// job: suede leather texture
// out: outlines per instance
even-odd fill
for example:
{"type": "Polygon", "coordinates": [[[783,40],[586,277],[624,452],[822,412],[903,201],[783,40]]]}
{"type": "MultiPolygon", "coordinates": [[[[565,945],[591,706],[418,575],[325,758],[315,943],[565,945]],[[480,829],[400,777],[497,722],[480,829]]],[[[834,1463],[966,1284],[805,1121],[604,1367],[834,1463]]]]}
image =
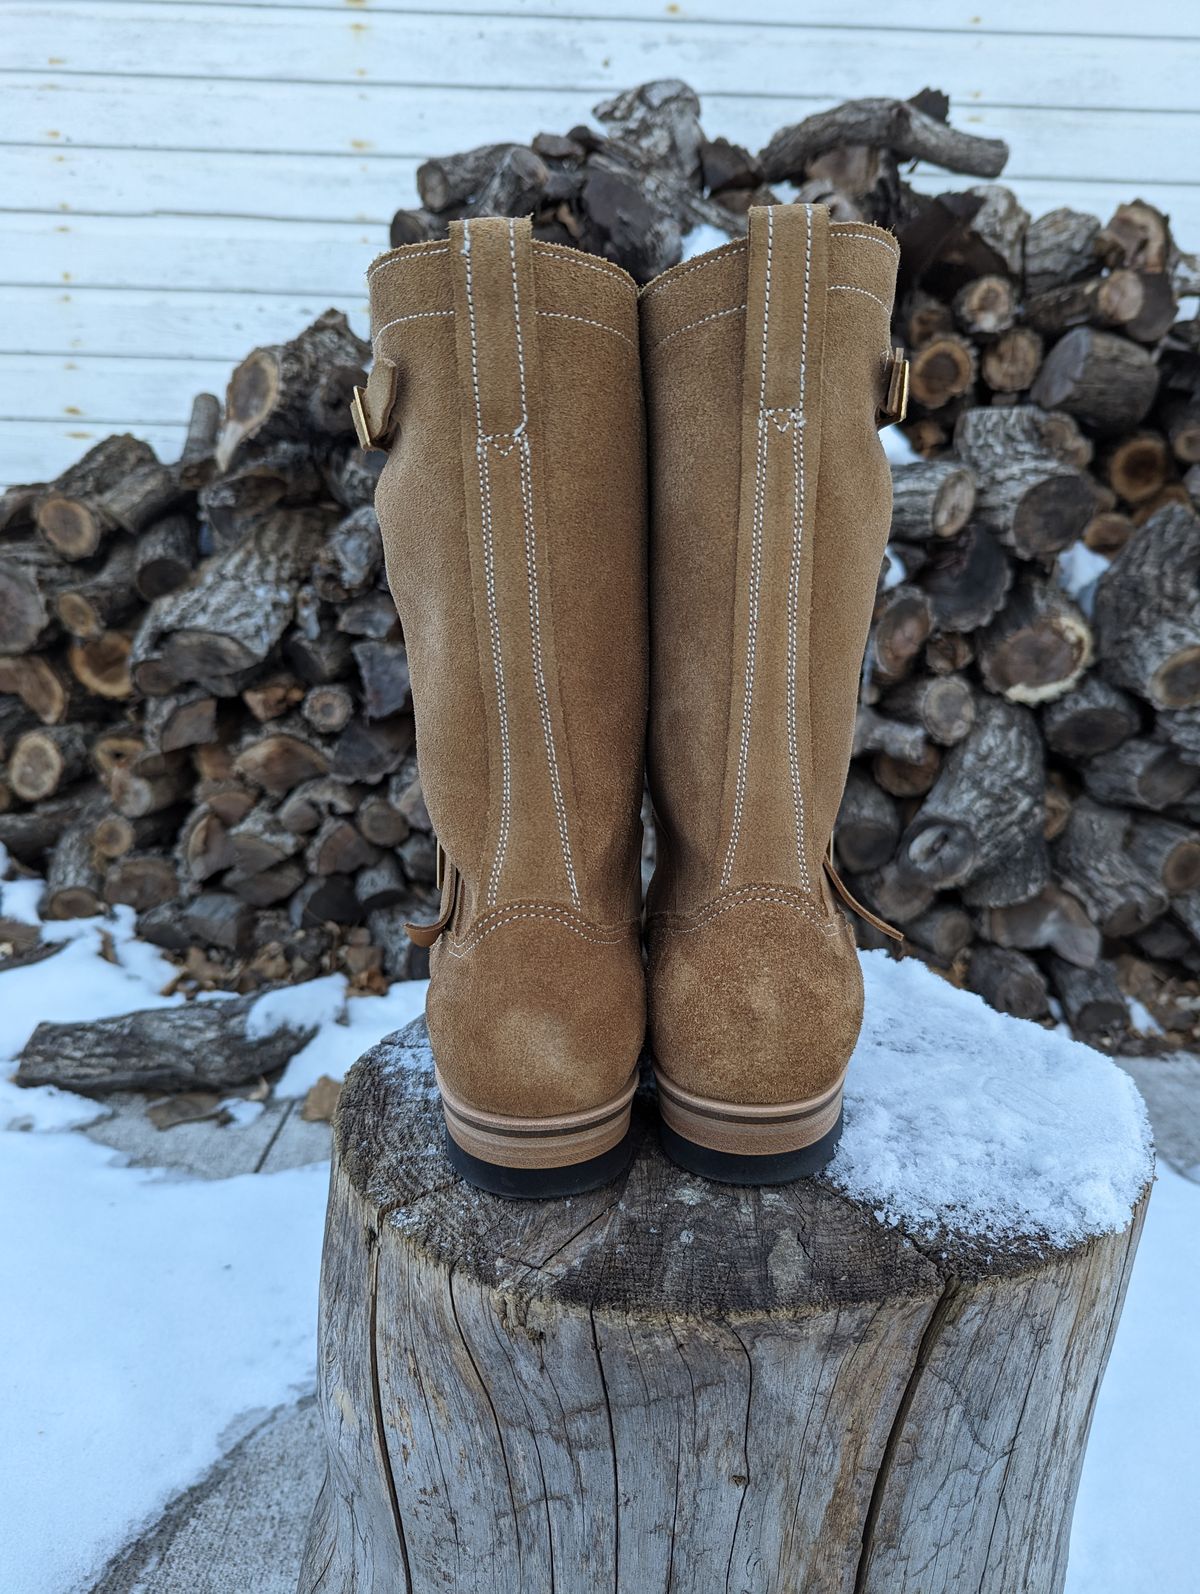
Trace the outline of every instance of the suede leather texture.
{"type": "Polygon", "coordinates": [[[428,811],[457,879],[453,914],[433,949],[427,1014],[433,1053],[449,1088],[477,1110],[521,1117],[550,1116],[604,1105],[625,1087],[644,1040],[645,996],[639,937],[640,804],[647,697],[645,444],[636,287],[615,265],[533,239],[529,220],[486,219],[453,224],[450,239],[393,250],[369,272],[376,360],[395,366],[394,432],[376,497],[389,581],[403,627],[413,688],[418,760],[428,811]]]}
{"type": "Polygon", "coordinates": [[[748,237],[667,272],[641,292],[641,318],[650,461],[651,702],[647,761],[660,847],[647,912],[649,1027],[656,1065],[684,1090],[739,1105],[803,1101],[829,1089],[843,1074],[861,1024],[862,982],[849,927],[832,899],[823,868],[849,765],[858,679],[890,518],[891,476],[875,425],[887,370],[898,248],[888,232],[863,223],[831,223],[825,208],[795,205],[751,210],[748,237]]]}

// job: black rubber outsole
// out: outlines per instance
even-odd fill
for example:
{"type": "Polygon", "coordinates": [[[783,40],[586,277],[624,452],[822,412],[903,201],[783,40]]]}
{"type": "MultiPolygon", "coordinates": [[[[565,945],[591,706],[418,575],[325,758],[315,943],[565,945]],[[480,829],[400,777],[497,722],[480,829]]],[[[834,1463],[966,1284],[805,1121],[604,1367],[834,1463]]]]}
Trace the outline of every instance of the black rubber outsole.
{"type": "Polygon", "coordinates": [[[620,1142],[607,1152],[582,1162],[565,1166],[527,1169],[502,1166],[479,1159],[461,1148],[446,1129],[445,1136],[447,1155],[456,1173],[469,1184],[488,1193],[510,1199],[526,1200],[553,1199],[585,1193],[610,1183],[623,1173],[631,1160],[633,1145],[632,1124],[620,1142]]]}
{"type": "Polygon", "coordinates": [[[843,1119],[840,1112],[837,1122],[821,1139],[798,1151],[766,1155],[738,1155],[714,1150],[685,1139],[660,1118],[660,1132],[663,1148],[672,1161],[688,1172],[719,1183],[747,1186],[781,1185],[822,1172],[834,1155],[842,1133],[843,1119]]]}

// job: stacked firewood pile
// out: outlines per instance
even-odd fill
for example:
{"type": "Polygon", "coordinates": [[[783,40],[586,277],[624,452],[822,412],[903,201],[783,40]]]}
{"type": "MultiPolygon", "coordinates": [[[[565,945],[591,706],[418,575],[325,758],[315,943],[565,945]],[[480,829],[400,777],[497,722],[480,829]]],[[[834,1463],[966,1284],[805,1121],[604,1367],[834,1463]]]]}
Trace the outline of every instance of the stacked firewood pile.
{"type": "MultiPolygon", "coordinates": [[[[903,252],[894,333],[911,358],[910,460],[896,464],[893,534],[867,653],[853,764],[837,837],[839,865],[859,899],[905,931],[907,950],[1002,1008],[1037,1020],[1062,1015],[1082,1037],[1104,1046],[1195,1044],[1200,1026],[1200,321],[1181,318],[1179,301],[1200,292],[1200,266],[1176,246],[1166,216],[1137,201],[1105,220],[1061,209],[1034,220],[995,182],[930,197],[911,188],[903,164],[918,160],[989,181],[1004,170],[1006,146],[951,129],[943,96],[853,102],[781,130],[759,155],[702,133],[695,94],[674,82],[646,85],[597,108],[599,125],[426,162],[417,176],[422,208],[396,213],[393,243],[443,235],[455,216],[533,213],[538,236],[603,253],[644,281],[680,258],[684,235],[701,223],[737,235],[750,205],[797,196],[894,229],[903,252]]],[[[255,351],[234,373],[225,406],[200,398],[182,460],[168,468],[130,437],[104,442],[55,484],[9,491],[0,505],[0,752],[0,838],[19,865],[45,872],[47,916],[132,904],[144,934],[175,951],[197,978],[242,989],[339,965],[369,982],[422,970],[400,924],[431,909],[435,850],[415,773],[405,652],[383,581],[371,500],[376,460],[353,447],[344,399],[369,353],[332,311],[289,346],[255,351]]]]}
{"type": "Polygon", "coordinates": [[[408,671],[372,504],[378,459],[357,449],[346,400],[370,353],[337,312],[329,312],[290,345],[254,351],[233,374],[224,408],[209,394],[197,399],[183,458],[170,467],[129,435],[103,441],[53,484],[9,490],[0,501],[0,748],[0,840],[17,863],[45,875],[42,918],[86,917],[121,903],[136,909],[140,934],[179,955],[198,982],[244,989],[341,967],[366,987],[422,972],[424,956],[403,935],[405,917],[427,918],[434,898],[435,846],[416,774],[408,671]]]}

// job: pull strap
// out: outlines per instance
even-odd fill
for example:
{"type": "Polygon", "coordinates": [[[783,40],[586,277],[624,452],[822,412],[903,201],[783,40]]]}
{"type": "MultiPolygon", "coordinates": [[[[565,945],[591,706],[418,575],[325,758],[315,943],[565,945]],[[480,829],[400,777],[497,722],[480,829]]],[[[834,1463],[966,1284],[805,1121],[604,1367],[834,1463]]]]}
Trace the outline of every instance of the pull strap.
{"type": "Polygon", "coordinates": [[[350,403],[351,415],[360,446],[365,451],[377,450],[386,451],[393,428],[393,413],[398,387],[397,367],[383,357],[377,357],[364,388],[355,386],[350,403]]]}
{"type": "Polygon", "coordinates": [[[442,843],[437,841],[437,882],[442,888],[439,917],[430,924],[408,922],[405,926],[408,937],[415,945],[425,948],[432,947],[449,924],[456,905],[459,878],[457,868],[447,859],[442,843]]]}
{"type": "Polygon", "coordinates": [[[824,861],[825,872],[838,895],[851,910],[883,934],[899,943],[904,941],[904,934],[868,909],[857,900],[840,877],[833,864],[833,843],[831,838],[829,852],[824,861]]]}

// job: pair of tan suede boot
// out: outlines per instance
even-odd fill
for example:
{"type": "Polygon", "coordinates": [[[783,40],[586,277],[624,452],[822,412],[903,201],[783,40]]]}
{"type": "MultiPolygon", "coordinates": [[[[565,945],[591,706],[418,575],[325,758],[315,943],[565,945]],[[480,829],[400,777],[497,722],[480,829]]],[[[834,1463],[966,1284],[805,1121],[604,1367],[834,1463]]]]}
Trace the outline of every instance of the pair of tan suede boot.
{"type": "Polygon", "coordinates": [[[534,239],[529,220],[483,219],[453,223],[449,238],[392,250],[369,271],[375,366],[354,404],[361,442],[389,450],[376,495],[390,581],[407,642],[423,789],[445,862],[439,919],[409,932],[432,951],[427,1017],[453,1162],[466,1179],[500,1194],[546,1196],[590,1189],[619,1173],[630,1153],[630,1108],[648,1035],[666,1150],[687,1169],[732,1182],[771,1183],[816,1170],[832,1155],[840,1131],[843,1076],[861,1024],[862,986],[852,935],[831,894],[830,841],[849,762],[860,667],[890,518],[890,475],[876,427],[900,408],[904,364],[888,347],[898,248],[888,232],[798,204],[751,210],[748,236],[674,268],[642,290],[615,264],[534,239]],[[642,770],[648,770],[659,848],[643,924],[640,883],[642,770]]]}

